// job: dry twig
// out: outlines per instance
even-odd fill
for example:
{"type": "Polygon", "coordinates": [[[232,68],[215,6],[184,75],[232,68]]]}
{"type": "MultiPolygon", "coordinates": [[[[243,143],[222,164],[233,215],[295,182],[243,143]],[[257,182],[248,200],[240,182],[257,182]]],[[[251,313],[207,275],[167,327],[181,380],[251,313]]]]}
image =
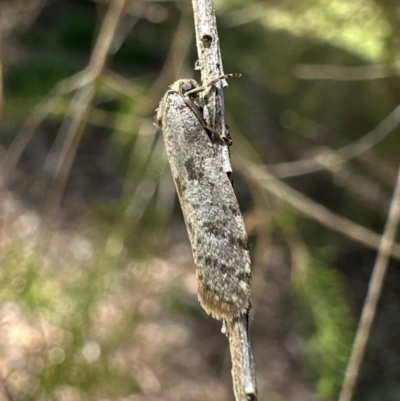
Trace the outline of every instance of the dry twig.
{"type": "MultiPolygon", "coordinates": [[[[207,86],[211,82],[216,81],[207,96],[207,100],[203,113],[206,123],[217,131],[221,138],[227,137],[225,121],[225,111],[223,89],[227,85],[225,80],[217,81],[218,78],[224,75],[214,8],[212,0],[192,0],[195,24],[197,50],[199,59],[197,67],[200,71],[203,86],[207,86]]],[[[256,400],[256,391],[255,370],[248,332],[248,311],[245,313],[241,312],[237,315],[224,318],[224,325],[223,329],[229,340],[232,365],[232,373],[234,392],[237,401],[256,400]]],[[[231,171],[229,150],[227,141],[219,141],[214,144],[225,171],[228,175],[231,171]]],[[[236,266],[237,269],[241,269],[245,266],[236,266]]]]}

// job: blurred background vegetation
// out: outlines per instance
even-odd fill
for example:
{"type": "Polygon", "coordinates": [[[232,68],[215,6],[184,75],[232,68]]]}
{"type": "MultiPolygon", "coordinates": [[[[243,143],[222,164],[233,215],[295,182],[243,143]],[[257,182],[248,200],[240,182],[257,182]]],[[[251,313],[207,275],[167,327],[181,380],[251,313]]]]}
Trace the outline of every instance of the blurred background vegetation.
{"type": "MultiPolygon", "coordinates": [[[[154,111],[167,86],[179,77],[198,77],[194,71],[196,55],[190,0],[139,0],[96,0],[1,0],[0,231],[0,400],[132,400],[233,400],[227,340],[220,332],[220,324],[204,314],[196,299],[195,268],[160,135],[153,125],[154,111]]],[[[244,74],[226,89],[227,118],[234,143],[232,149],[236,190],[249,234],[254,276],[251,333],[256,361],[260,400],[334,400],[339,391],[393,189],[399,158],[399,100],[400,4],[394,0],[246,0],[215,0],[225,71],[244,74]],[[351,236],[352,228],[364,226],[358,239],[351,236]],[[250,167],[263,166],[258,175],[250,167]]],[[[396,247],[354,400],[375,401],[400,401],[400,328],[398,320],[400,306],[399,247],[396,247]]]]}

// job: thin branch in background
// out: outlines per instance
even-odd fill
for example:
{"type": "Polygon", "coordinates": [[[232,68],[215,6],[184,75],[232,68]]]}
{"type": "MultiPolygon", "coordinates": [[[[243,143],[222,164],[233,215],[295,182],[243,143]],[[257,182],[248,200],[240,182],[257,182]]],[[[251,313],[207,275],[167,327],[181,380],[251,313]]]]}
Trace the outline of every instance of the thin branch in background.
{"type": "Polygon", "coordinates": [[[369,286],[367,295],[365,300],[350,359],[346,370],[345,377],[341,392],[339,397],[339,401],[350,401],[352,397],[360,370],[361,364],[365,351],[368,339],[370,335],[372,324],[375,317],[378,304],[388,266],[389,258],[394,245],[395,236],[400,217],[400,168],[399,168],[396,186],[394,192],[390,207],[386,225],[384,230],[369,286]]]}
{"type": "Polygon", "coordinates": [[[48,220],[53,217],[57,210],[64,192],[65,188],[76,153],[83,134],[86,123],[86,118],[94,98],[95,91],[93,86],[89,85],[76,93],[70,105],[70,111],[69,116],[65,119],[58,135],[64,137],[61,150],[57,155],[56,166],[54,173],[53,183],[47,198],[45,209],[45,213],[48,220]],[[65,136],[59,134],[65,130],[65,136]]]}
{"type": "MultiPolygon", "coordinates": [[[[5,166],[6,170],[5,179],[9,179],[12,173],[15,169],[19,161],[21,156],[27,145],[40,125],[51,112],[55,106],[60,95],[57,93],[56,95],[50,94],[36,106],[26,121],[16,135],[16,136],[8,150],[6,156],[6,161],[5,166]]],[[[6,183],[2,184],[6,186],[6,183]]]]}
{"type": "Polygon", "coordinates": [[[57,83],[51,92],[35,107],[26,121],[18,132],[7,152],[6,159],[6,170],[7,172],[6,177],[10,176],[16,167],[24,150],[38,128],[52,111],[57,103],[59,98],[80,88],[88,81],[85,77],[85,71],[80,71],[80,72],[71,77],[68,78],[57,83]]]}
{"type": "MultiPolygon", "coordinates": [[[[251,181],[261,189],[273,194],[291,206],[298,211],[310,218],[319,222],[327,227],[339,232],[352,239],[374,249],[379,249],[381,241],[380,235],[368,229],[332,212],[323,206],[295,190],[272,175],[266,167],[256,165],[248,159],[236,154],[235,161],[239,171],[247,180],[251,181]]],[[[400,244],[394,243],[390,250],[390,255],[400,261],[400,244]]]]}
{"type": "Polygon", "coordinates": [[[85,69],[70,77],[57,83],[53,89],[45,99],[37,105],[26,122],[18,133],[7,153],[7,170],[10,174],[14,169],[27,145],[32,138],[36,130],[52,110],[56,100],[60,97],[91,84],[98,79],[104,70],[117,26],[120,19],[129,0],[115,0],[110,3],[109,9],[104,19],[98,36],[88,65],[85,69]]]}
{"type": "Polygon", "coordinates": [[[117,36],[117,31],[118,25],[124,13],[129,0],[115,0],[111,1],[101,26],[99,34],[95,44],[89,64],[87,69],[93,77],[93,80],[100,76],[106,65],[107,59],[114,51],[114,40],[117,36]]]}
{"type": "MultiPolygon", "coordinates": [[[[94,97],[94,88],[93,84],[101,75],[105,67],[119,21],[124,12],[128,0],[116,0],[111,2],[107,13],[104,19],[88,65],[84,70],[73,76],[58,83],[48,97],[37,106],[9,149],[7,157],[7,177],[13,171],[24,149],[38,127],[51,111],[57,98],[70,92],[78,90],[71,104],[71,115],[63,124],[59,134],[65,131],[65,139],[60,154],[55,155],[53,149],[47,160],[57,159],[57,164],[51,189],[46,202],[45,213],[48,217],[56,211],[61,200],[73,161],[83,133],[87,114],[94,97]]],[[[55,146],[57,153],[59,147],[55,146]]]]}
{"type": "Polygon", "coordinates": [[[395,65],[383,65],[361,66],[348,67],[346,66],[322,65],[312,65],[300,64],[295,67],[293,71],[294,75],[298,78],[308,80],[324,80],[347,81],[356,81],[381,79],[399,75],[400,71],[399,67],[395,65]]]}
{"type": "MultiPolygon", "coordinates": [[[[113,0],[110,4],[102,24],[85,74],[84,74],[80,83],[83,87],[77,92],[71,105],[71,117],[65,128],[66,135],[62,150],[57,156],[57,165],[54,176],[53,184],[47,199],[45,210],[45,215],[52,216],[59,206],[72,165],[74,159],[86,124],[86,117],[94,98],[95,92],[94,83],[100,76],[104,70],[109,56],[113,48],[113,40],[117,31],[118,24],[123,15],[127,4],[129,0],[113,0]]],[[[50,152],[48,159],[54,158],[54,153],[50,152]]]]}
{"type": "Polygon", "coordinates": [[[370,150],[380,142],[400,124],[400,106],[397,106],[394,110],[371,131],[359,139],[335,151],[325,147],[313,157],[292,162],[281,163],[267,166],[271,172],[278,177],[282,178],[298,176],[313,173],[325,169],[334,172],[341,168],[344,163],[350,160],[360,156],[370,150]]]}

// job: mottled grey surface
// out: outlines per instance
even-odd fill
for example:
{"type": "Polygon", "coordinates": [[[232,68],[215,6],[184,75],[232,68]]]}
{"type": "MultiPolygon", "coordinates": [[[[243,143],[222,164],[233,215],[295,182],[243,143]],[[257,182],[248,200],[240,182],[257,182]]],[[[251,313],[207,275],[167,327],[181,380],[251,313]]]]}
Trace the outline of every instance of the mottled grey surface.
{"type": "Polygon", "coordinates": [[[160,105],[157,118],[163,132],[167,153],[189,236],[197,269],[198,292],[199,300],[206,311],[216,318],[231,318],[248,309],[250,293],[251,271],[247,240],[243,219],[231,184],[208,134],[203,128],[199,120],[178,92],[171,90],[164,97],[160,105]]]}

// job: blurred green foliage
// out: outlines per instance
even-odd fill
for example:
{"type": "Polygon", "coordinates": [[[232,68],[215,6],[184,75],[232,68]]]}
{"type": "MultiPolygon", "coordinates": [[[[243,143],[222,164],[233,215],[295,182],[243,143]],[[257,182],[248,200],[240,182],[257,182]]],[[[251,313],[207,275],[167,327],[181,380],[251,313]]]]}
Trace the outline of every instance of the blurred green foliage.
{"type": "MultiPolygon", "coordinates": [[[[294,0],[286,0],[282,1],[252,1],[245,4],[241,1],[237,1],[238,12],[232,11],[228,23],[233,26],[255,21],[272,30],[283,30],[299,37],[310,37],[319,41],[323,41],[343,48],[366,59],[376,62],[386,57],[385,41],[390,31],[386,18],[379,6],[378,2],[371,1],[353,2],[346,0],[309,0],[305,2],[298,2],[294,0]]],[[[232,10],[233,1],[218,0],[217,4],[221,4],[221,7],[232,10]]]]}
{"type": "MultiPolygon", "coordinates": [[[[60,385],[74,386],[87,393],[90,399],[96,399],[98,393],[114,397],[138,391],[138,387],[130,373],[113,366],[112,358],[121,346],[125,338],[129,337],[137,319],[132,311],[122,313],[120,305],[114,304],[115,291],[120,287],[121,276],[118,272],[115,256],[107,254],[107,249],[101,254],[97,251],[95,260],[89,265],[77,265],[70,260],[64,271],[49,271],[48,259],[44,259],[39,250],[16,242],[2,257],[2,270],[0,280],[0,297],[3,308],[3,316],[12,315],[11,311],[17,307],[19,324],[14,335],[11,327],[5,327],[1,352],[6,355],[10,353],[12,348],[24,347],[26,371],[38,385],[32,386],[21,386],[9,389],[15,399],[24,399],[24,394],[37,398],[51,396],[60,385]],[[99,315],[101,307],[107,307],[117,315],[109,322],[99,315]]],[[[134,291],[137,284],[129,282],[128,286],[130,291],[134,291]]]]}

